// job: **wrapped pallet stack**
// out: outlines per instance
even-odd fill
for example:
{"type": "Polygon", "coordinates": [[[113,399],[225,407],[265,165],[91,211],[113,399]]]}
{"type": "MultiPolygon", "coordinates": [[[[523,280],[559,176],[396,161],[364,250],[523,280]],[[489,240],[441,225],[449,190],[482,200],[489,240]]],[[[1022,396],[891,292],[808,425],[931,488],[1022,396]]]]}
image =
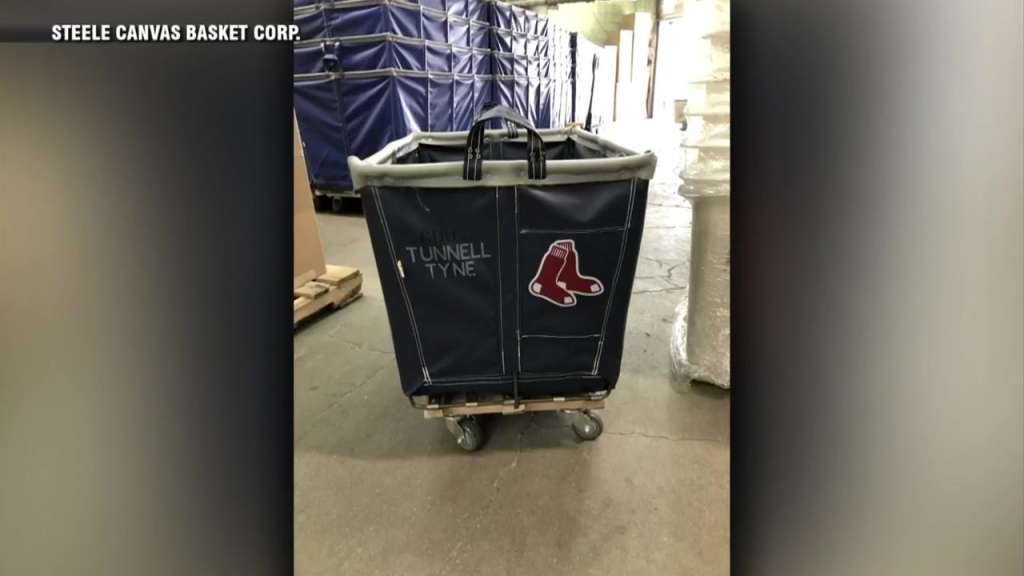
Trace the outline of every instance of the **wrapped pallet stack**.
{"type": "Polygon", "coordinates": [[[692,204],[691,260],[688,297],[675,325],[671,350],[674,370],[686,379],[710,383],[726,389],[730,387],[730,108],[729,0],[687,0],[683,12],[695,25],[696,33],[692,47],[700,56],[690,78],[689,101],[687,105],[688,135],[683,144],[685,160],[680,191],[692,204]]]}
{"type": "Polygon", "coordinates": [[[353,189],[346,160],[350,154],[365,159],[389,142],[415,131],[445,132],[466,130],[484,105],[493,102],[512,107],[541,128],[562,126],[571,119],[570,34],[550,23],[546,17],[503,2],[486,0],[347,0],[313,3],[297,0],[293,14],[302,38],[294,47],[294,84],[295,106],[312,184],[319,190],[344,191],[353,189]]]}

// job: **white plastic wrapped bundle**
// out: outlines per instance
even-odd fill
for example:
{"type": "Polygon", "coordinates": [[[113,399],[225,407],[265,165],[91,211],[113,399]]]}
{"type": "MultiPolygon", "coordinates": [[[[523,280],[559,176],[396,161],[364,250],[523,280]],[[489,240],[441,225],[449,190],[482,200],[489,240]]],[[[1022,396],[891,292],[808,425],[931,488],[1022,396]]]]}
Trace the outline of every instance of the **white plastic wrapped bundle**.
{"type": "Polygon", "coordinates": [[[688,105],[693,115],[728,116],[730,109],[731,90],[730,85],[730,78],[708,78],[692,81],[691,85],[698,89],[691,91],[688,105]]]}
{"type": "Polygon", "coordinates": [[[706,6],[707,29],[710,34],[729,31],[731,27],[730,14],[730,2],[727,0],[701,0],[700,3],[706,6]]]}
{"type": "Polygon", "coordinates": [[[674,371],[685,378],[710,383],[726,388],[730,387],[730,257],[729,253],[730,145],[729,0],[689,0],[683,12],[699,20],[695,49],[706,49],[706,56],[699,59],[708,66],[699,67],[690,81],[692,108],[688,105],[688,138],[683,145],[686,163],[680,175],[684,181],[679,192],[692,203],[691,261],[688,297],[680,305],[673,331],[671,354],[674,371]]]}
{"type": "Polygon", "coordinates": [[[691,113],[687,115],[688,121],[687,136],[683,144],[684,148],[698,149],[699,146],[715,145],[728,147],[730,143],[730,118],[728,114],[702,116],[691,113]]]}
{"type": "Polygon", "coordinates": [[[694,202],[705,194],[729,194],[730,174],[730,148],[712,148],[708,147],[699,150],[695,158],[688,162],[681,175],[685,183],[681,191],[683,195],[689,197],[694,202]]]}
{"type": "Polygon", "coordinates": [[[707,33],[696,39],[694,48],[697,52],[693,56],[695,63],[690,79],[708,78],[706,79],[724,78],[728,79],[730,72],[730,36],[728,30],[719,30],[719,31],[707,33]]]}
{"type": "Polygon", "coordinates": [[[687,379],[711,383],[727,389],[730,385],[730,256],[729,249],[730,239],[729,198],[728,194],[704,194],[699,199],[691,197],[693,204],[690,277],[689,292],[677,311],[671,346],[673,370],[687,379]]]}

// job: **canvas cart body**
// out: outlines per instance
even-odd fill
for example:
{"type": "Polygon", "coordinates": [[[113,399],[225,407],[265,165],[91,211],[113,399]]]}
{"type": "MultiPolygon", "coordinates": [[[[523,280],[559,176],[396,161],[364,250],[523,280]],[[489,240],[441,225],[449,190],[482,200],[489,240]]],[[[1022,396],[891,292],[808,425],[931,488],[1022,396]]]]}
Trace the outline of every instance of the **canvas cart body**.
{"type": "Polygon", "coordinates": [[[600,421],[587,415],[614,388],[619,374],[628,305],[641,240],[648,184],[657,161],[651,152],[635,153],[577,128],[535,131],[526,119],[508,108],[498,107],[482,112],[468,132],[416,133],[394,142],[365,160],[348,158],[355,185],[361,192],[386,304],[403,391],[429,416],[446,416],[462,445],[479,445],[479,427],[468,417],[481,412],[510,412],[559,408],[583,411],[582,436],[600,434],[600,421]],[[486,124],[505,120],[508,129],[485,130],[486,124]]]}

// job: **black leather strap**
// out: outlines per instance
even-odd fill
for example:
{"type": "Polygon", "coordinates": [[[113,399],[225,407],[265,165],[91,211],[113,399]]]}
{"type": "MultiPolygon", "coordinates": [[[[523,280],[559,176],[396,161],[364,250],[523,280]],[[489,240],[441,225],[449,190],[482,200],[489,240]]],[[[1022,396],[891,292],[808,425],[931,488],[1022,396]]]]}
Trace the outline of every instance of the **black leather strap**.
{"type": "Polygon", "coordinates": [[[325,71],[330,72],[337,71],[339,63],[337,53],[338,44],[336,43],[321,42],[320,48],[321,48],[325,71]]]}
{"type": "Polygon", "coordinates": [[[463,175],[464,180],[482,180],[482,150],[486,126],[490,120],[504,120],[507,126],[513,127],[517,125],[525,129],[528,135],[528,178],[536,180],[546,178],[546,160],[543,140],[530,121],[514,110],[504,106],[493,106],[482,111],[474,121],[467,137],[463,175]]]}
{"type": "Polygon", "coordinates": [[[589,99],[587,113],[585,121],[584,130],[590,132],[592,128],[592,112],[594,96],[594,91],[596,83],[596,76],[599,65],[599,58],[598,54],[593,54],[592,71],[592,79],[589,99]]]}

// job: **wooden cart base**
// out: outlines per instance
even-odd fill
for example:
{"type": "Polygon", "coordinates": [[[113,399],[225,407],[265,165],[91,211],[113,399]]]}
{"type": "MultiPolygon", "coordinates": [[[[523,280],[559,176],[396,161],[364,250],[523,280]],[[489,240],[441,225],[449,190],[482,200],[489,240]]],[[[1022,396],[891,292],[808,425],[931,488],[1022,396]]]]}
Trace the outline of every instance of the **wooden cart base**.
{"type": "Polygon", "coordinates": [[[476,416],[487,414],[511,415],[532,412],[565,412],[573,415],[572,429],[582,441],[595,440],[603,432],[603,421],[593,411],[603,409],[608,392],[604,392],[585,396],[526,398],[517,399],[501,396],[476,398],[463,395],[441,398],[435,397],[412,399],[414,407],[421,409],[426,419],[444,419],[448,429],[455,437],[458,445],[468,451],[475,451],[483,444],[483,433],[476,416]]]}

